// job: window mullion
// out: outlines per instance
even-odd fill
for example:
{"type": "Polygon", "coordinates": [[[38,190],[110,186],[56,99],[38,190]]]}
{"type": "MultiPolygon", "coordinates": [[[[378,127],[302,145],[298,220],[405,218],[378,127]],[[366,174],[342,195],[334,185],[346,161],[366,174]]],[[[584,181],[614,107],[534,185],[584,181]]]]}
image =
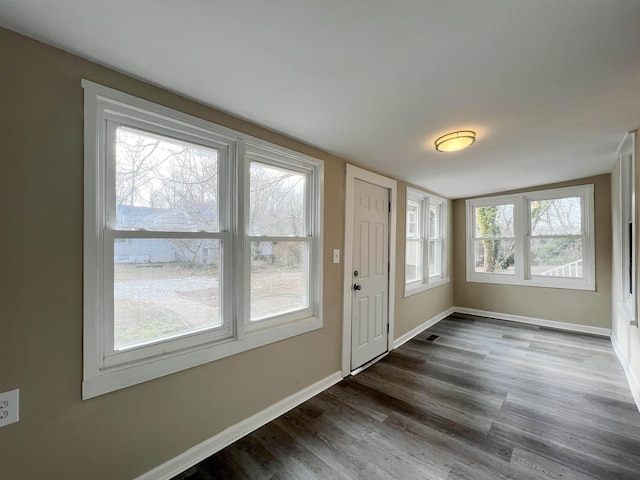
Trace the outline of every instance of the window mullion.
{"type": "Polygon", "coordinates": [[[249,233],[249,209],[250,205],[249,196],[249,161],[246,157],[246,149],[245,142],[241,141],[238,144],[237,159],[235,173],[237,191],[234,198],[235,204],[235,229],[233,265],[235,294],[233,298],[234,311],[233,322],[233,327],[236,338],[240,340],[245,337],[245,324],[249,321],[250,303],[250,252],[251,244],[247,237],[249,233]]]}
{"type": "Polygon", "coordinates": [[[422,280],[424,284],[428,284],[429,278],[429,253],[430,231],[430,224],[429,220],[430,212],[429,197],[423,197],[421,204],[421,233],[420,231],[422,242],[422,280]]]}

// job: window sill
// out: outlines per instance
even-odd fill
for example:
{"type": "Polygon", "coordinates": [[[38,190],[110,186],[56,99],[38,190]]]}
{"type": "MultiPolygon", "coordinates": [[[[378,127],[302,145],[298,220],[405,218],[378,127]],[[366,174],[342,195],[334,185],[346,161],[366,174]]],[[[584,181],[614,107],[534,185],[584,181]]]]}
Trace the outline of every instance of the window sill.
{"type": "Polygon", "coordinates": [[[313,316],[301,320],[280,325],[257,332],[249,333],[240,339],[226,339],[212,344],[195,346],[189,349],[167,354],[153,360],[143,359],[136,363],[121,365],[107,369],[101,369],[93,375],[86,376],[82,384],[82,396],[84,400],[174,373],[265,345],[322,328],[322,317],[313,316]]]}
{"type": "Polygon", "coordinates": [[[406,298],[413,295],[418,294],[431,289],[445,284],[449,282],[449,278],[438,278],[430,281],[430,283],[413,282],[412,284],[405,284],[404,294],[404,298],[406,298]]]}
{"type": "Polygon", "coordinates": [[[483,275],[479,274],[471,275],[467,274],[466,281],[472,283],[484,283],[504,285],[509,285],[558,289],[580,290],[587,291],[595,291],[596,287],[595,282],[591,282],[585,279],[557,278],[542,280],[538,278],[526,279],[519,279],[512,276],[502,275],[483,275]]]}

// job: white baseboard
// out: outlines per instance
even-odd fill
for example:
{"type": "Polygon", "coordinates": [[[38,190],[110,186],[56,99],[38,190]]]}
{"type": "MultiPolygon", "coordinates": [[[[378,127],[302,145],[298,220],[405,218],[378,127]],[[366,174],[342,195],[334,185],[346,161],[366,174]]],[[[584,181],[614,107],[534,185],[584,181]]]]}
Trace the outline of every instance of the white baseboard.
{"type": "Polygon", "coordinates": [[[413,338],[418,334],[424,330],[436,324],[454,312],[454,308],[452,307],[427,320],[421,324],[405,334],[393,341],[393,349],[397,349],[402,345],[413,338]]]}
{"type": "Polygon", "coordinates": [[[522,323],[535,325],[567,331],[583,333],[605,337],[610,337],[611,333],[610,329],[604,328],[549,320],[531,317],[493,312],[463,307],[454,307],[454,312],[459,313],[488,317],[522,323]]]}
{"type": "Polygon", "coordinates": [[[278,417],[339,382],[343,378],[341,372],[337,372],[278,402],[234,425],[193,447],[174,458],[140,476],[135,480],[168,480],[215,453],[278,417]]]}
{"type": "Polygon", "coordinates": [[[628,381],[629,386],[637,407],[640,412],[640,383],[635,376],[630,364],[618,342],[614,335],[611,335],[611,342],[614,350],[623,368],[628,381]]]}
{"type": "MultiPolygon", "coordinates": [[[[339,371],[276,403],[204,441],[174,458],[138,477],[134,480],[168,480],[229,445],[334,385],[343,379],[342,373],[339,371]]],[[[631,391],[637,406],[640,411],[640,382],[635,377],[628,362],[615,338],[608,329],[548,320],[461,307],[452,307],[425,321],[393,342],[393,349],[398,348],[424,330],[436,324],[453,313],[460,313],[488,317],[570,331],[584,333],[606,337],[610,337],[615,352],[626,374],[631,391]]]]}

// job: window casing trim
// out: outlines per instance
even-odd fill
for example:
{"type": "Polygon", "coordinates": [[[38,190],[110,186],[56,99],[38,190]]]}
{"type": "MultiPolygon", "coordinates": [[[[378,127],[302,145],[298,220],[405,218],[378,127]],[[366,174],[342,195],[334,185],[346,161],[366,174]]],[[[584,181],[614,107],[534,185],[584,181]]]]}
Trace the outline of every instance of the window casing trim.
{"type": "Polygon", "coordinates": [[[629,132],[620,147],[618,153],[620,164],[620,194],[619,198],[620,214],[620,237],[621,275],[620,284],[621,292],[620,305],[630,324],[636,326],[638,325],[636,299],[637,284],[636,280],[637,274],[636,226],[635,189],[635,132],[629,132]]]}
{"type": "MultiPolygon", "coordinates": [[[[565,289],[588,290],[594,291],[596,287],[595,280],[594,206],[593,202],[594,188],[593,184],[588,184],[554,189],[540,190],[516,194],[466,199],[466,280],[470,282],[528,286],[565,289]],[[535,237],[531,235],[528,210],[531,201],[559,199],[578,196],[581,200],[581,213],[582,233],[574,236],[582,239],[583,253],[583,278],[544,277],[532,275],[530,271],[529,246],[530,239],[535,237]],[[474,212],[476,208],[485,206],[506,205],[514,205],[514,237],[503,237],[514,239],[514,274],[501,274],[475,271],[475,217],[474,212]]],[[[573,235],[558,235],[564,238],[573,235]]]]}
{"type": "Polygon", "coordinates": [[[82,80],[85,107],[84,230],[84,346],[83,400],[317,329],[322,327],[322,242],[323,162],[317,159],[89,81],[82,80]],[[222,274],[227,284],[222,293],[223,327],[190,332],[173,339],[140,344],[117,352],[108,348],[110,326],[105,321],[105,310],[110,301],[103,293],[114,277],[107,275],[109,254],[112,262],[114,238],[205,238],[218,239],[221,243],[222,274]],[[229,199],[219,213],[219,229],[215,232],[161,232],[115,229],[115,220],[109,212],[112,194],[105,180],[114,172],[107,172],[107,165],[114,165],[107,158],[108,127],[122,125],[217,150],[221,157],[219,176],[220,197],[229,199]],[[240,180],[245,178],[246,151],[310,175],[308,209],[310,222],[308,235],[303,240],[309,244],[312,271],[313,287],[309,301],[310,308],[303,312],[269,319],[259,330],[246,329],[243,320],[248,314],[244,301],[249,278],[246,274],[244,252],[248,232],[245,228],[245,196],[248,192],[240,180]]]}

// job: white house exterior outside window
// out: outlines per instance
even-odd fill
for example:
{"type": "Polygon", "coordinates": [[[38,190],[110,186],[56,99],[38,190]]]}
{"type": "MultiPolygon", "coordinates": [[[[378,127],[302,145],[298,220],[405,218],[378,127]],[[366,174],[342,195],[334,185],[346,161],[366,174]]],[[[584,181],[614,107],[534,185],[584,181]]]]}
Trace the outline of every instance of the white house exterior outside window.
{"type": "Polygon", "coordinates": [[[83,398],[89,398],[321,327],[322,281],[322,162],[277,146],[88,81],[82,81],[85,92],[84,357],[83,398]]]}
{"type": "Polygon", "coordinates": [[[590,290],[595,290],[595,267],[593,225],[593,184],[518,194],[466,200],[467,214],[467,281],[590,290]]]}
{"type": "Polygon", "coordinates": [[[405,297],[442,284],[446,282],[446,241],[445,237],[446,227],[446,200],[411,188],[407,188],[406,219],[405,279],[405,297]]]}

